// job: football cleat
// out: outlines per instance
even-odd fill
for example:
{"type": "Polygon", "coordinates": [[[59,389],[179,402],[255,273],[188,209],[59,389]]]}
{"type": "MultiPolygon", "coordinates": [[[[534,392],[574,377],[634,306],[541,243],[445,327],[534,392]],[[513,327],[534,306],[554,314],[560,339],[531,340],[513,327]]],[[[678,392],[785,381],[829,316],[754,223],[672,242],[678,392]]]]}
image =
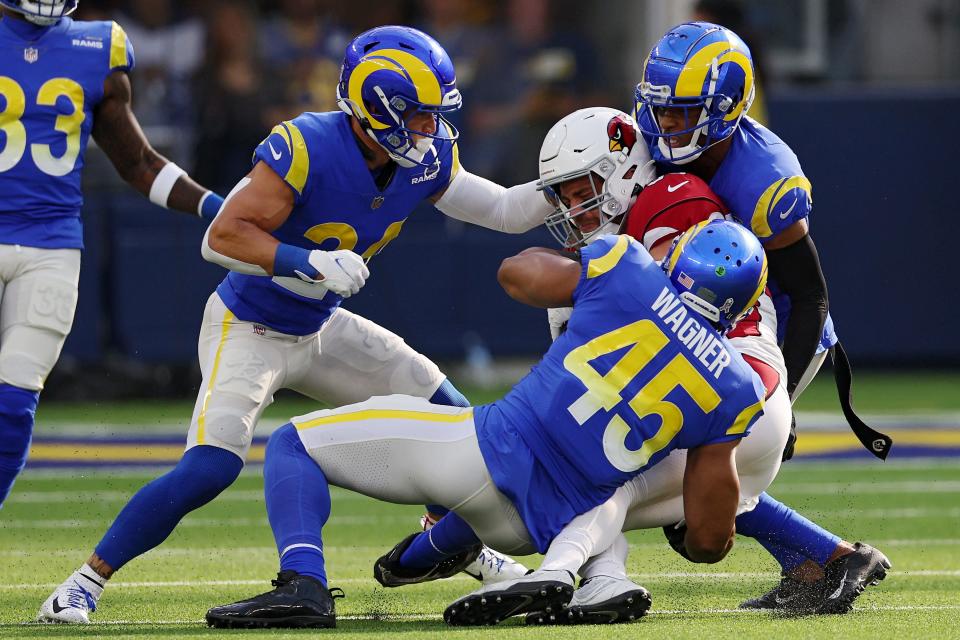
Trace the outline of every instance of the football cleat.
{"type": "Polygon", "coordinates": [[[484,545],[475,560],[464,568],[463,572],[480,581],[485,585],[489,585],[520,578],[532,572],[521,563],[506,555],[496,551],[484,545]]]}
{"type": "Polygon", "coordinates": [[[329,589],[315,578],[298,574],[290,569],[278,573],[277,579],[271,581],[275,589],[246,600],[212,608],[205,614],[208,626],[219,628],[332,628],[336,625],[334,598],[343,597],[342,589],[329,589]]]}
{"type": "Polygon", "coordinates": [[[739,608],[773,610],[790,614],[814,613],[819,614],[837,614],[850,612],[853,602],[867,586],[877,584],[886,577],[887,571],[892,565],[885,555],[871,546],[857,542],[853,552],[830,563],[825,567],[825,577],[812,583],[803,583],[785,575],[775,588],[759,597],[743,602],[739,608]]]}
{"type": "Polygon", "coordinates": [[[892,566],[889,560],[883,553],[867,544],[856,542],[854,552],[837,559],[826,566],[824,579],[826,595],[814,612],[821,614],[840,614],[849,612],[855,599],[869,586],[877,584],[886,577],[887,570],[892,566]]]}
{"type": "Polygon", "coordinates": [[[824,598],[824,583],[822,579],[812,583],[805,583],[783,574],[780,582],[771,590],[758,597],[745,601],[739,605],[739,609],[751,609],[772,610],[790,614],[812,613],[824,598]]]}
{"type": "Polygon", "coordinates": [[[630,622],[643,617],[649,611],[652,601],[649,592],[643,587],[627,579],[600,575],[582,581],[564,611],[551,613],[536,611],[526,615],[526,625],[571,624],[604,624],[630,622]]]}
{"type": "Polygon", "coordinates": [[[37,616],[38,622],[51,623],[90,624],[89,613],[96,610],[96,600],[91,592],[83,586],[72,576],[52,593],[42,605],[37,616]]]}
{"type": "Polygon", "coordinates": [[[383,587],[397,587],[451,577],[463,570],[476,559],[481,549],[481,545],[477,544],[469,549],[427,568],[409,568],[401,566],[400,559],[403,554],[420,532],[416,532],[405,538],[386,554],[378,559],[374,565],[374,577],[383,587]]]}
{"type": "Polygon", "coordinates": [[[444,610],[444,620],[451,626],[470,626],[493,625],[511,616],[520,615],[534,611],[543,611],[546,615],[563,611],[564,607],[570,600],[574,591],[574,576],[568,571],[548,571],[534,571],[521,578],[488,585],[454,602],[444,610]]]}

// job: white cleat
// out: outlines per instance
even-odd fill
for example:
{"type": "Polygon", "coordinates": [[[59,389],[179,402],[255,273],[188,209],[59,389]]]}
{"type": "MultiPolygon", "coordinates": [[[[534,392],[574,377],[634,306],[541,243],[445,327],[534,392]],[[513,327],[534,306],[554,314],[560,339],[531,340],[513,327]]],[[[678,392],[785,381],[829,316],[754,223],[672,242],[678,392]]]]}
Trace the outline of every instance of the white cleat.
{"type": "Polygon", "coordinates": [[[37,616],[37,621],[47,623],[90,624],[89,613],[96,610],[96,603],[103,591],[103,585],[86,575],[81,570],[74,573],[50,595],[42,605],[37,616]]]}
{"type": "Polygon", "coordinates": [[[523,564],[506,555],[484,546],[475,560],[462,571],[482,582],[485,586],[522,578],[531,572],[523,564]]]}
{"type": "Polygon", "coordinates": [[[536,611],[544,612],[548,615],[561,613],[572,596],[574,589],[574,577],[567,571],[557,570],[531,572],[523,577],[503,580],[493,584],[486,584],[476,591],[461,598],[449,606],[444,613],[444,621],[453,626],[474,626],[495,624],[509,617],[536,611]]]}
{"type": "Polygon", "coordinates": [[[582,582],[580,588],[575,591],[565,610],[559,614],[543,611],[533,611],[526,616],[526,624],[531,625],[576,624],[604,624],[630,622],[643,617],[651,606],[650,594],[645,588],[625,578],[598,575],[582,582]]]}

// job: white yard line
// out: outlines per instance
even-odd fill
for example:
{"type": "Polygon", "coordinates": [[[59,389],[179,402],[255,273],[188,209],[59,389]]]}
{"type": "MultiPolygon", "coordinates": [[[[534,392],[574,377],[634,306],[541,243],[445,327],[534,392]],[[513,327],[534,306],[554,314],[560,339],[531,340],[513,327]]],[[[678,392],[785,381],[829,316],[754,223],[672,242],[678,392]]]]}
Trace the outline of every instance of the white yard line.
{"type": "MultiPolygon", "coordinates": [[[[754,610],[717,608],[713,609],[666,610],[651,610],[648,615],[653,616],[725,615],[730,614],[753,616],[771,616],[776,614],[754,610]]],[[[337,621],[442,621],[442,615],[438,614],[362,614],[360,615],[337,615],[337,621]]],[[[945,611],[960,610],[960,605],[914,605],[892,606],[877,605],[873,606],[856,606],[853,613],[866,613],[896,611],[900,612],[919,611],[945,611]]],[[[122,620],[95,622],[90,627],[105,626],[135,625],[142,626],[207,625],[204,620],[192,619],[150,621],[138,620],[122,620]]],[[[24,623],[0,625],[0,628],[9,627],[44,626],[44,623],[24,622],[24,623]]]]}
{"type": "MultiPolygon", "coordinates": [[[[664,579],[679,580],[699,580],[704,579],[734,581],[750,581],[773,577],[773,572],[642,572],[628,574],[631,579],[643,581],[664,579]]],[[[229,586],[266,586],[269,581],[268,577],[261,579],[156,581],[110,582],[110,590],[122,589],[202,587],[229,586]]],[[[895,571],[893,578],[960,577],[960,570],[918,570],[914,571],[895,571]]],[[[0,584],[0,591],[9,591],[25,589],[54,589],[61,583],[26,583],[0,584]]],[[[372,578],[332,578],[331,583],[335,586],[343,584],[367,584],[375,588],[376,584],[372,578]]],[[[464,575],[447,579],[456,581],[475,583],[474,579],[464,575]]]]}

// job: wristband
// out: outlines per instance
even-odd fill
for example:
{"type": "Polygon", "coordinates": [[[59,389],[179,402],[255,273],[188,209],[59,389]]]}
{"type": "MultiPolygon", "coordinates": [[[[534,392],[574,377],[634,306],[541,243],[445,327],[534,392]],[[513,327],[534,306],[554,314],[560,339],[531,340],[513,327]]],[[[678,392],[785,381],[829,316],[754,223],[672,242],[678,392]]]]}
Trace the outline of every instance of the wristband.
{"type": "Polygon", "coordinates": [[[280,243],[277,248],[274,259],[273,276],[298,277],[296,272],[300,272],[314,279],[319,275],[318,271],[309,262],[310,254],[309,250],[291,245],[280,243]]]}
{"type": "Polygon", "coordinates": [[[162,207],[168,208],[167,202],[171,191],[174,185],[181,176],[187,173],[173,162],[168,162],[158,173],[150,187],[149,196],[150,201],[162,207]]]}
{"type": "Polygon", "coordinates": [[[197,213],[200,217],[209,220],[213,220],[217,215],[225,199],[212,191],[206,191],[199,201],[197,213]]]}

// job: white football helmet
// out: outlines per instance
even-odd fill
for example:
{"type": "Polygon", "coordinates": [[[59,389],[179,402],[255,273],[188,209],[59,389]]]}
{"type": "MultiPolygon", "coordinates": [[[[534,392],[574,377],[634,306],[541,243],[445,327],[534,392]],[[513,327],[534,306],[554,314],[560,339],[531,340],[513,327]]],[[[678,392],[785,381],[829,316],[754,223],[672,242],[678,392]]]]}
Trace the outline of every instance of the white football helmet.
{"type": "Polygon", "coordinates": [[[632,117],[616,108],[593,107],[579,110],[563,118],[550,129],[541,147],[538,186],[556,209],[554,213],[546,216],[545,223],[554,237],[565,247],[583,246],[601,235],[618,232],[622,218],[629,210],[641,189],[656,177],[652,159],[632,117]],[[560,184],[589,175],[594,196],[570,208],[561,200],[556,187],[560,184]],[[577,217],[595,210],[599,215],[599,227],[582,232],[577,217]]]}

